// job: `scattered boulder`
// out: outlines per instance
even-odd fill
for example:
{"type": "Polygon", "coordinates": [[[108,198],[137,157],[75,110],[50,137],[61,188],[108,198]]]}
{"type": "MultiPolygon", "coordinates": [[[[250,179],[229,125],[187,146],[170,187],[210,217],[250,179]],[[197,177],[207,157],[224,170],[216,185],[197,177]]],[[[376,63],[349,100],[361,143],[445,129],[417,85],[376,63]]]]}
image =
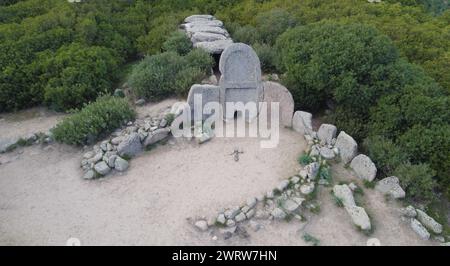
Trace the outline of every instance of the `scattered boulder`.
{"type": "Polygon", "coordinates": [[[145,139],[144,143],[144,147],[146,147],[154,144],[168,137],[170,132],[170,128],[161,128],[155,130],[145,139]]]}
{"type": "Polygon", "coordinates": [[[246,219],[246,215],[242,212],[239,213],[239,214],[235,216],[235,221],[237,222],[241,222],[245,220],[246,219]]]}
{"type": "Polygon", "coordinates": [[[336,197],[340,199],[345,207],[350,206],[348,207],[355,206],[356,206],[352,192],[350,188],[345,184],[341,185],[335,185],[333,188],[333,192],[336,197]]]}
{"type": "Polygon", "coordinates": [[[334,159],[336,155],[335,154],[332,149],[331,149],[327,147],[321,147],[320,150],[320,155],[325,159],[330,160],[334,159]]]}
{"type": "Polygon", "coordinates": [[[200,230],[202,231],[206,231],[208,228],[208,226],[207,221],[203,220],[200,220],[196,221],[194,225],[200,230]]]}
{"type": "Polygon", "coordinates": [[[416,209],[413,206],[409,205],[409,206],[405,208],[401,208],[400,211],[400,213],[404,216],[411,218],[415,218],[417,215],[416,209]]]}
{"type": "Polygon", "coordinates": [[[430,234],[426,229],[419,221],[414,218],[412,218],[410,224],[410,225],[414,232],[416,232],[422,239],[427,240],[430,238],[430,234]]]}
{"type": "Polygon", "coordinates": [[[327,145],[331,145],[332,143],[332,139],[335,138],[337,130],[336,126],[329,124],[322,124],[319,129],[317,133],[318,137],[322,144],[327,145]]]}
{"type": "Polygon", "coordinates": [[[219,214],[215,221],[221,224],[225,224],[226,223],[226,219],[224,214],[223,213],[219,214]]]}
{"type": "Polygon", "coordinates": [[[387,177],[381,180],[376,184],[375,189],[381,192],[381,193],[389,195],[396,199],[405,197],[405,192],[401,187],[399,183],[399,179],[394,176],[390,176],[392,177],[387,177]]]}
{"type": "Polygon", "coordinates": [[[337,147],[342,162],[345,164],[349,163],[357,154],[358,145],[356,141],[349,135],[343,131],[341,131],[337,138],[335,145],[336,149],[337,147]]]}
{"type": "Polygon", "coordinates": [[[417,219],[427,228],[437,234],[438,234],[442,233],[443,227],[442,229],[442,225],[437,222],[431,217],[421,210],[420,209],[416,209],[417,215],[417,219]]]}
{"type": "Polygon", "coordinates": [[[315,186],[313,182],[310,182],[312,183],[301,185],[300,188],[300,192],[305,195],[311,194],[314,190],[315,186]]]}
{"type": "Polygon", "coordinates": [[[107,164],[103,161],[102,161],[98,163],[94,166],[95,171],[99,174],[104,176],[108,174],[111,170],[107,164]]]}
{"type": "Polygon", "coordinates": [[[345,207],[352,220],[354,224],[360,228],[362,230],[366,231],[371,229],[371,226],[370,219],[366,212],[364,208],[356,206],[347,206],[345,207]]]}
{"type": "Polygon", "coordinates": [[[115,160],[114,166],[115,170],[122,172],[127,170],[129,166],[129,165],[128,161],[125,160],[120,157],[117,156],[115,160]]]}
{"type": "Polygon", "coordinates": [[[122,156],[126,156],[124,155],[130,156],[134,156],[141,152],[142,150],[142,146],[139,135],[138,133],[131,133],[123,139],[123,141],[118,145],[117,150],[119,155],[122,156]]]}
{"type": "Polygon", "coordinates": [[[305,166],[304,169],[306,172],[308,178],[312,180],[313,180],[317,177],[319,170],[320,166],[318,162],[314,162],[305,166]]]}
{"type": "Polygon", "coordinates": [[[286,217],[286,213],[280,208],[275,208],[271,213],[272,216],[276,219],[284,219],[286,217]]]}
{"type": "Polygon", "coordinates": [[[312,131],[312,114],[307,112],[301,111],[296,111],[293,116],[292,121],[292,126],[295,131],[300,133],[304,135],[306,134],[311,135],[312,131]]]}
{"type": "Polygon", "coordinates": [[[276,188],[277,190],[281,192],[285,190],[288,186],[289,185],[289,181],[288,180],[284,180],[280,182],[276,188]]]}
{"type": "Polygon", "coordinates": [[[371,181],[375,178],[377,171],[377,169],[375,165],[368,156],[361,154],[357,156],[351,161],[350,167],[351,167],[355,172],[358,177],[365,180],[371,181]]]}
{"type": "Polygon", "coordinates": [[[293,212],[298,209],[299,205],[298,203],[290,199],[288,199],[282,203],[282,205],[283,209],[287,211],[288,212],[293,212]]]}
{"type": "Polygon", "coordinates": [[[249,208],[251,208],[255,207],[255,206],[257,203],[257,201],[255,197],[254,197],[247,199],[246,203],[249,208]]]}
{"type": "Polygon", "coordinates": [[[93,170],[89,170],[84,174],[83,179],[89,180],[94,178],[95,176],[95,172],[93,170]]]}

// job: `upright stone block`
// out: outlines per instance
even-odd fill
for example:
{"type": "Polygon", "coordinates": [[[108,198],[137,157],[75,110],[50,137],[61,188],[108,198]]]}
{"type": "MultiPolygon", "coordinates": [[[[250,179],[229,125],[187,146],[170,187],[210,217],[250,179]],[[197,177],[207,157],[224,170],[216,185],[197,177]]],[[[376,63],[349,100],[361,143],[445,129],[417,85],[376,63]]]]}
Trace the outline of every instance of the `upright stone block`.
{"type": "MultiPolygon", "coordinates": [[[[254,50],[248,45],[241,43],[233,43],[224,50],[220,58],[219,69],[222,75],[219,82],[220,90],[220,102],[223,108],[224,114],[224,119],[229,120],[234,119],[235,112],[227,112],[226,106],[226,102],[231,102],[235,103],[240,102],[244,104],[251,103],[255,103],[257,107],[259,103],[263,100],[263,87],[261,79],[261,72],[260,61],[254,50]]],[[[252,119],[258,114],[252,115],[245,114],[245,119],[250,120],[252,119]]]]}

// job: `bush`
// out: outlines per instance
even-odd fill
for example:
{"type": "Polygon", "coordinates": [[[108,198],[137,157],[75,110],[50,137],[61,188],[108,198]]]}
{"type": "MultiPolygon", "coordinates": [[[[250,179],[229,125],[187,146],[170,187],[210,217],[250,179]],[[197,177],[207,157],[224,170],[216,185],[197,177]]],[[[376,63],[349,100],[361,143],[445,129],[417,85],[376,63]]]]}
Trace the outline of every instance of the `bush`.
{"type": "Polygon", "coordinates": [[[394,175],[398,177],[401,185],[405,190],[407,197],[411,199],[416,201],[420,201],[425,203],[429,203],[436,198],[433,190],[437,186],[433,178],[435,175],[435,171],[430,168],[428,164],[417,164],[403,163],[395,170],[394,175]]]}
{"type": "Polygon", "coordinates": [[[135,114],[133,109],[131,108],[126,99],[110,96],[101,96],[94,102],[87,105],[78,112],[66,118],[55,127],[52,131],[54,137],[57,141],[73,145],[78,145],[91,144],[120,126],[124,123],[134,118],[135,114]]]}
{"type": "Polygon", "coordinates": [[[207,52],[202,49],[193,49],[192,51],[188,53],[184,59],[185,59],[186,63],[186,67],[194,67],[199,69],[206,74],[209,75],[211,70],[214,65],[214,60],[207,52]]]}
{"type": "Polygon", "coordinates": [[[189,90],[192,84],[198,83],[200,81],[205,77],[205,73],[198,68],[196,67],[189,67],[182,70],[178,73],[177,74],[175,80],[175,86],[176,94],[179,96],[187,96],[189,92],[189,90]]]}
{"type": "Polygon", "coordinates": [[[192,49],[192,43],[186,35],[186,34],[176,31],[163,43],[162,47],[163,51],[167,51],[166,52],[170,51],[175,52],[180,55],[185,55],[191,51],[192,49]]]}
{"type": "Polygon", "coordinates": [[[405,153],[397,146],[390,140],[385,138],[381,136],[373,136],[365,139],[363,143],[363,148],[368,156],[372,159],[379,170],[378,174],[387,175],[392,174],[395,169],[401,164],[407,161],[407,157],[405,153]]]}
{"type": "Polygon", "coordinates": [[[93,46],[89,47],[75,43],[68,46],[64,46],[58,50],[56,54],[43,63],[43,73],[42,78],[48,80],[44,97],[45,103],[55,110],[66,110],[81,107],[84,103],[95,99],[99,94],[110,92],[113,82],[118,70],[118,61],[112,51],[106,48],[93,46]]]}
{"type": "Polygon", "coordinates": [[[385,36],[378,33],[373,27],[357,24],[342,25],[335,23],[319,23],[294,28],[287,31],[278,38],[276,45],[278,56],[276,61],[278,70],[282,72],[286,71],[286,85],[292,92],[296,105],[308,110],[318,110],[327,100],[331,100],[344,108],[346,113],[357,113],[364,117],[368,112],[368,107],[373,106],[380,94],[385,92],[391,85],[390,73],[393,65],[398,58],[398,54],[392,42],[385,36]]]}
{"type": "Polygon", "coordinates": [[[132,72],[129,78],[128,83],[138,96],[147,100],[159,100],[178,93],[184,95],[191,85],[200,81],[208,74],[213,64],[213,60],[209,54],[199,49],[194,49],[185,56],[181,56],[173,52],[167,52],[148,57],[134,67],[132,72]]]}
{"type": "Polygon", "coordinates": [[[258,56],[260,60],[261,65],[261,69],[266,73],[271,73],[276,72],[275,64],[274,59],[275,61],[276,54],[273,48],[270,46],[266,44],[261,44],[257,43],[253,45],[253,47],[258,56]]]}
{"type": "Polygon", "coordinates": [[[256,28],[250,25],[244,25],[246,26],[239,27],[234,31],[233,36],[232,36],[235,42],[239,42],[244,43],[251,45],[259,41],[260,40],[258,30],[257,32],[256,28]]]}
{"type": "Polygon", "coordinates": [[[296,21],[290,13],[285,10],[281,9],[272,9],[272,10],[260,13],[256,17],[256,21],[257,29],[260,41],[269,45],[273,45],[278,37],[280,35],[285,32],[288,28],[293,27],[296,23],[296,21]]]}

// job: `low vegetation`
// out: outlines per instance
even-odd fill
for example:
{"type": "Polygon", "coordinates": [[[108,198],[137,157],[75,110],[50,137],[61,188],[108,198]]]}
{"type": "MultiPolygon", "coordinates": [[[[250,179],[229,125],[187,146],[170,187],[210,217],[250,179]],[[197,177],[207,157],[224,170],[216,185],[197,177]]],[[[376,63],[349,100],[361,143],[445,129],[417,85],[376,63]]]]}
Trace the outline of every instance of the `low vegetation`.
{"type": "Polygon", "coordinates": [[[66,144],[77,145],[91,144],[98,140],[103,136],[119,127],[124,123],[133,119],[135,115],[134,111],[129,104],[126,99],[110,96],[101,96],[94,102],[87,105],[81,110],[66,118],[55,127],[52,131],[55,140],[66,144]]]}

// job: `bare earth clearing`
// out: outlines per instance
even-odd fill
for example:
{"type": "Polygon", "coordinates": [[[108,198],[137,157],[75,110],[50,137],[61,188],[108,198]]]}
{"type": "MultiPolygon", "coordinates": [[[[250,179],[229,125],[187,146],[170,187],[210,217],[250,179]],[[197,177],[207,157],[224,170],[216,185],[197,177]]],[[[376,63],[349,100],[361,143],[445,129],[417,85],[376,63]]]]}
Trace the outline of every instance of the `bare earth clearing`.
{"type": "MultiPolygon", "coordinates": [[[[222,208],[238,205],[249,197],[258,195],[272,189],[279,181],[297,173],[299,167],[296,161],[306,145],[302,137],[290,129],[282,129],[279,146],[275,149],[260,149],[260,140],[252,138],[216,138],[202,145],[179,139],[170,139],[166,145],[162,145],[133,159],[129,170],[121,175],[117,174],[98,180],[87,181],[82,179],[82,171],[79,166],[83,150],[63,145],[55,144],[47,147],[35,146],[19,149],[10,153],[0,155],[0,245],[65,245],[70,236],[78,238],[83,245],[310,245],[302,240],[303,233],[307,232],[320,240],[322,245],[366,245],[367,238],[373,237],[380,239],[382,245],[431,245],[431,241],[421,241],[407,225],[402,223],[394,208],[395,202],[386,203],[382,195],[372,190],[365,189],[364,204],[373,221],[375,232],[369,237],[356,230],[345,210],[335,205],[329,192],[331,188],[320,187],[319,197],[321,212],[317,215],[308,216],[307,224],[294,220],[287,222],[262,222],[265,227],[256,233],[248,229],[251,238],[243,239],[236,237],[226,240],[213,241],[211,235],[197,231],[185,218],[203,215],[212,215],[222,208]],[[244,150],[237,163],[230,154],[236,146],[244,150]]],[[[6,119],[0,122],[0,131],[2,135],[33,132],[41,125],[43,130],[54,125],[58,116],[52,117],[48,123],[34,116],[22,118],[20,124],[6,119]]],[[[174,99],[157,104],[138,108],[139,115],[144,116],[172,104],[174,99]]],[[[334,180],[357,180],[345,169],[336,165],[333,169],[334,180]]]]}

